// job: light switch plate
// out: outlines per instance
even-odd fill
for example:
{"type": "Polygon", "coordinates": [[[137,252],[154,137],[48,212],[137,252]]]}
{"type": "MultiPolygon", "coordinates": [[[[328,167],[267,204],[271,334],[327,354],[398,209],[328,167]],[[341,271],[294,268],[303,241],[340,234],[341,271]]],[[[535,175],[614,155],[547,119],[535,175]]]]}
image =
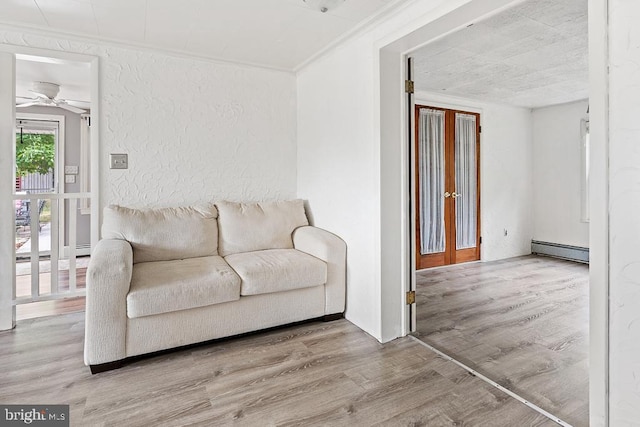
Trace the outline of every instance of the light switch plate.
{"type": "Polygon", "coordinates": [[[76,183],[76,175],[71,174],[69,175],[65,175],[65,183],[72,184],[76,183]]]}
{"type": "Polygon", "coordinates": [[[65,166],[65,174],[77,175],[79,172],[79,167],[77,166],[65,166]]]}
{"type": "Polygon", "coordinates": [[[128,169],[128,155],[126,154],[110,154],[110,168],[113,169],[128,169]]]}

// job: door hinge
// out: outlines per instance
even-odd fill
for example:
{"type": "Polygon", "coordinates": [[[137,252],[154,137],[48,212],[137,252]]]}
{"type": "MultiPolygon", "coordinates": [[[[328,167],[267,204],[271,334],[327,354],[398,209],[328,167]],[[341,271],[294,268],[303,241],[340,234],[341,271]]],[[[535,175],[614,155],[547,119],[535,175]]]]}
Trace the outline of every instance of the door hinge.
{"type": "Polygon", "coordinates": [[[414,92],[414,82],[411,80],[405,80],[405,92],[411,94],[415,93],[414,92]]]}
{"type": "Polygon", "coordinates": [[[480,236],[479,239],[479,243],[482,244],[482,236],[480,236]]]}
{"type": "Polygon", "coordinates": [[[408,291],[406,294],[406,304],[409,305],[414,304],[415,302],[416,294],[415,296],[415,291],[408,291]]]}
{"type": "Polygon", "coordinates": [[[482,131],[482,126],[479,126],[479,133],[483,132],[482,131]]]}

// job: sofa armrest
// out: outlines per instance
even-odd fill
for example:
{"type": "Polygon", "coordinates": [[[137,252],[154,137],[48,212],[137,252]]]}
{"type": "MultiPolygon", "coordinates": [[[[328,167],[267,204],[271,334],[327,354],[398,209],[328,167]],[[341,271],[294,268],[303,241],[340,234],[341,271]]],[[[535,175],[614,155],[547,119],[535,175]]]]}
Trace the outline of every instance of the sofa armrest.
{"type": "Polygon", "coordinates": [[[94,250],[87,271],[87,276],[85,328],[85,342],[84,357],[86,365],[96,365],[124,359],[126,355],[125,343],[126,337],[127,314],[126,309],[126,297],[129,291],[133,266],[133,254],[131,246],[127,241],[115,239],[104,239],[99,241],[94,250]]]}
{"type": "Polygon", "coordinates": [[[327,263],[327,281],[325,285],[325,315],[341,313],[345,312],[346,280],[346,243],[339,237],[325,230],[311,226],[303,226],[296,229],[293,234],[293,241],[295,249],[305,252],[322,260],[327,263]]]}

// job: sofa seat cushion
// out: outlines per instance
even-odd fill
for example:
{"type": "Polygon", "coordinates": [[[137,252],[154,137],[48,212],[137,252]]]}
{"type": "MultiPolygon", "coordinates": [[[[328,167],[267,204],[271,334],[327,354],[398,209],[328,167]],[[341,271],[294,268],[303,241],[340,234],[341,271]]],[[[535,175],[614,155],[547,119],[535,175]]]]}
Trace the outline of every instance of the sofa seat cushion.
{"type": "Polygon", "coordinates": [[[327,279],[327,266],[325,262],[315,257],[295,249],[273,249],[267,250],[241,253],[229,255],[225,259],[241,278],[242,282],[240,292],[242,296],[255,295],[316,286],[325,284],[327,279]]]}
{"type": "Polygon", "coordinates": [[[127,298],[127,317],[135,318],[222,303],[239,299],[241,280],[220,255],[207,257],[193,258],[180,260],[149,262],[134,264],[130,288],[127,298]]]}

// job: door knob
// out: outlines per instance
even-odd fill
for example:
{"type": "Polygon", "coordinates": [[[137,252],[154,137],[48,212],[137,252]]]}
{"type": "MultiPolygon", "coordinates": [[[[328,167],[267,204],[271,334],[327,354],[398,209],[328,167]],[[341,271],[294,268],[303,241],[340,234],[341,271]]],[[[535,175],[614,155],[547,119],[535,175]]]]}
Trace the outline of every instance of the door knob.
{"type": "Polygon", "coordinates": [[[451,197],[455,198],[454,199],[461,196],[463,195],[455,192],[454,191],[451,195],[451,197]]]}
{"type": "Polygon", "coordinates": [[[448,198],[452,195],[448,192],[445,192],[444,195],[445,198],[448,198]]]}

